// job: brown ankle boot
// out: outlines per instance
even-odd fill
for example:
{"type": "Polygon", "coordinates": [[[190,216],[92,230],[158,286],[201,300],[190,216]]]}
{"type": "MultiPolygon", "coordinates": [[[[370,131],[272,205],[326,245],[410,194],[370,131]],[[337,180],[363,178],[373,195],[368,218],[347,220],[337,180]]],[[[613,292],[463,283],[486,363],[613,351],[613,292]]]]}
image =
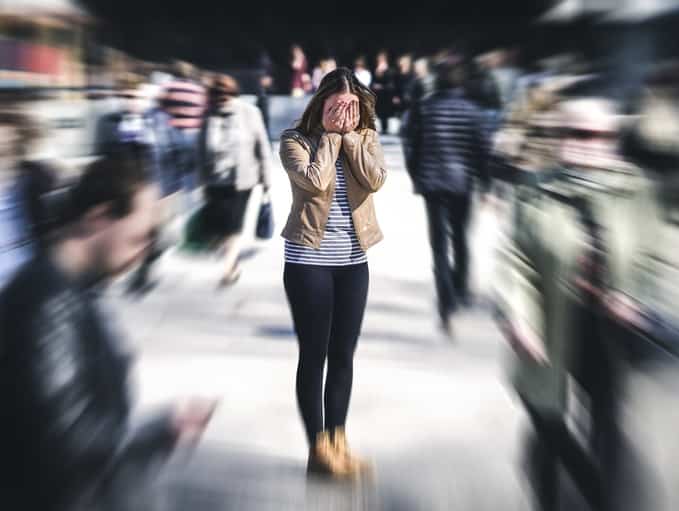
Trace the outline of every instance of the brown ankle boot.
{"type": "Polygon", "coordinates": [[[332,439],[332,446],[338,457],[344,460],[350,471],[355,475],[369,475],[373,473],[373,467],[371,463],[353,454],[349,449],[344,428],[338,427],[333,430],[332,439]]]}
{"type": "Polygon", "coordinates": [[[312,474],[318,474],[340,479],[352,477],[352,473],[345,459],[337,454],[332,445],[329,434],[326,430],[317,435],[316,442],[310,449],[307,469],[307,473],[312,474]]]}

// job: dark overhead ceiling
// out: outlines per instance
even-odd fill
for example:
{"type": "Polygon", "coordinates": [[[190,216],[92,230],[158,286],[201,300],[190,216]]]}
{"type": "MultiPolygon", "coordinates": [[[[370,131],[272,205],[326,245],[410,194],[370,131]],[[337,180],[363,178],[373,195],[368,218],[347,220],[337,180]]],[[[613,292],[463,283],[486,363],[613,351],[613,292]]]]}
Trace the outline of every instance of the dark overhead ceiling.
{"type": "Polygon", "coordinates": [[[372,55],[383,46],[397,52],[410,50],[429,52],[441,47],[463,43],[478,47],[512,43],[520,39],[525,25],[550,6],[554,0],[502,1],[478,0],[474,1],[437,3],[430,0],[411,2],[400,0],[367,3],[354,2],[334,3],[318,0],[314,2],[286,0],[270,4],[243,0],[238,4],[229,1],[189,0],[160,2],[149,0],[78,0],[81,5],[105,22],[106,29],[98,34],[105,42],[144,59],[159,60],[176,57],[187,59],[209,68],[247,67],[253,65],[260,51],[265,48],[276,62],[286,62],[289,45],[296,41],[304,46],[312,60],[326,54],[333,54],[345,63],[359,54],[372,55]]]}

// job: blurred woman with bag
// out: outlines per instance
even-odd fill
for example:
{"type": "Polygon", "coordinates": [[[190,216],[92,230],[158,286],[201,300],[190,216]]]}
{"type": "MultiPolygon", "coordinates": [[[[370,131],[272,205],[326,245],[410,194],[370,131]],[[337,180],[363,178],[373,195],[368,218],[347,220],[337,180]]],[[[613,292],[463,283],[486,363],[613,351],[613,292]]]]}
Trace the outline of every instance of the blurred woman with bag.
{"type": "Polygon", "coordinates": [[[213,90],[214,106],[209,114],[201,137],[202,167],[206,203],[202,215],[204,231],[224,245],[224,273],[219,286],[225,286],[235,283],[241,275],[238,259],[240,254],[244,219],[252,188],[262,183],[266,200],[270,186],[271,148],[262,116],[258,108],[239,98],[239,84],[232,76],[223,75],[215,79],[213,90]]]}

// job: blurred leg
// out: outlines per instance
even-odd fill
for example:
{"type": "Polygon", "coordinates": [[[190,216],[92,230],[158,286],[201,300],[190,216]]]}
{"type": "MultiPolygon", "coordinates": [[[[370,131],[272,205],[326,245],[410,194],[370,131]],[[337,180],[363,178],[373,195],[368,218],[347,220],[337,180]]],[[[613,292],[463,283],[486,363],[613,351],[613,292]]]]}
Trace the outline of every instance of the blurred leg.
{"type": "Polygon", "coordinates": [[[238,271],[238,260],[242,246],[242,234],[239,233],[228,236],[224,242],[224,266],[225,272],[224,274],[225,278],[234,275],[234,272],[238,271]]]}
{"type": "Polygon", "coordinates": [[[321,267],[286,263],[284,273],[284,283],[298,340],[299,350],[299,358],[297,371],[296,388],[298,404],[310,446],[314,445],[317,436],[323,429],[323,373],[330,335],[333,307],[333,281],[331,270],[321,267]]]}
{"type": "Polygon", "coordinates": [[[456,294],[462,301],[467,301],[469,297],[468,283],[469,265],[469,254],[467,234],[467,230],[469,222],[471,200],[469,194],[457,196],[451,196],[449,213],[452,233],[452,241],[454,260],[453,281],[456,294]]]}
{"type": "Polygon", "coordinates": [[[589,455],[573,437],[561,417],[550,417],[527,405],[527,409],[544,450],[545,456],[542,461],[541,471],[538,477],[538,498],[544,511],[558,510],[558,467],[557,460],[561,462],[583,495],[594,510],[600,510],[602,499],[599,472],[589,455]]]}
{"type": "Polygon", "coordinates": [[[429,228],[429,235],[432,252],[434,274],[436,285],[438,301],[438,312],[442,321],[446,320],[449,314],[455,310],[454,288],[449,261],[449,234],[448,213],[443,194],[428,194],[425,199],[429,228]]]}

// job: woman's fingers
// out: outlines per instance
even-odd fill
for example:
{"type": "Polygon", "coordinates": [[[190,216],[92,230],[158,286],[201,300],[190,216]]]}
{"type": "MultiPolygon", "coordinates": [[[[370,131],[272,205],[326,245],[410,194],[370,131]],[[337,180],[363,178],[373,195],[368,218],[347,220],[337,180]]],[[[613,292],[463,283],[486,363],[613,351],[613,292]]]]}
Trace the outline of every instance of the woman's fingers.
{"type": "Polygon", "coordinates": [[[346,126],[346,125],[349,120],[349,112],[350,112],[348,104],[344,103],[339,113],[340,117],[339,121],[342,125],[343,127],[346,126]]]}

